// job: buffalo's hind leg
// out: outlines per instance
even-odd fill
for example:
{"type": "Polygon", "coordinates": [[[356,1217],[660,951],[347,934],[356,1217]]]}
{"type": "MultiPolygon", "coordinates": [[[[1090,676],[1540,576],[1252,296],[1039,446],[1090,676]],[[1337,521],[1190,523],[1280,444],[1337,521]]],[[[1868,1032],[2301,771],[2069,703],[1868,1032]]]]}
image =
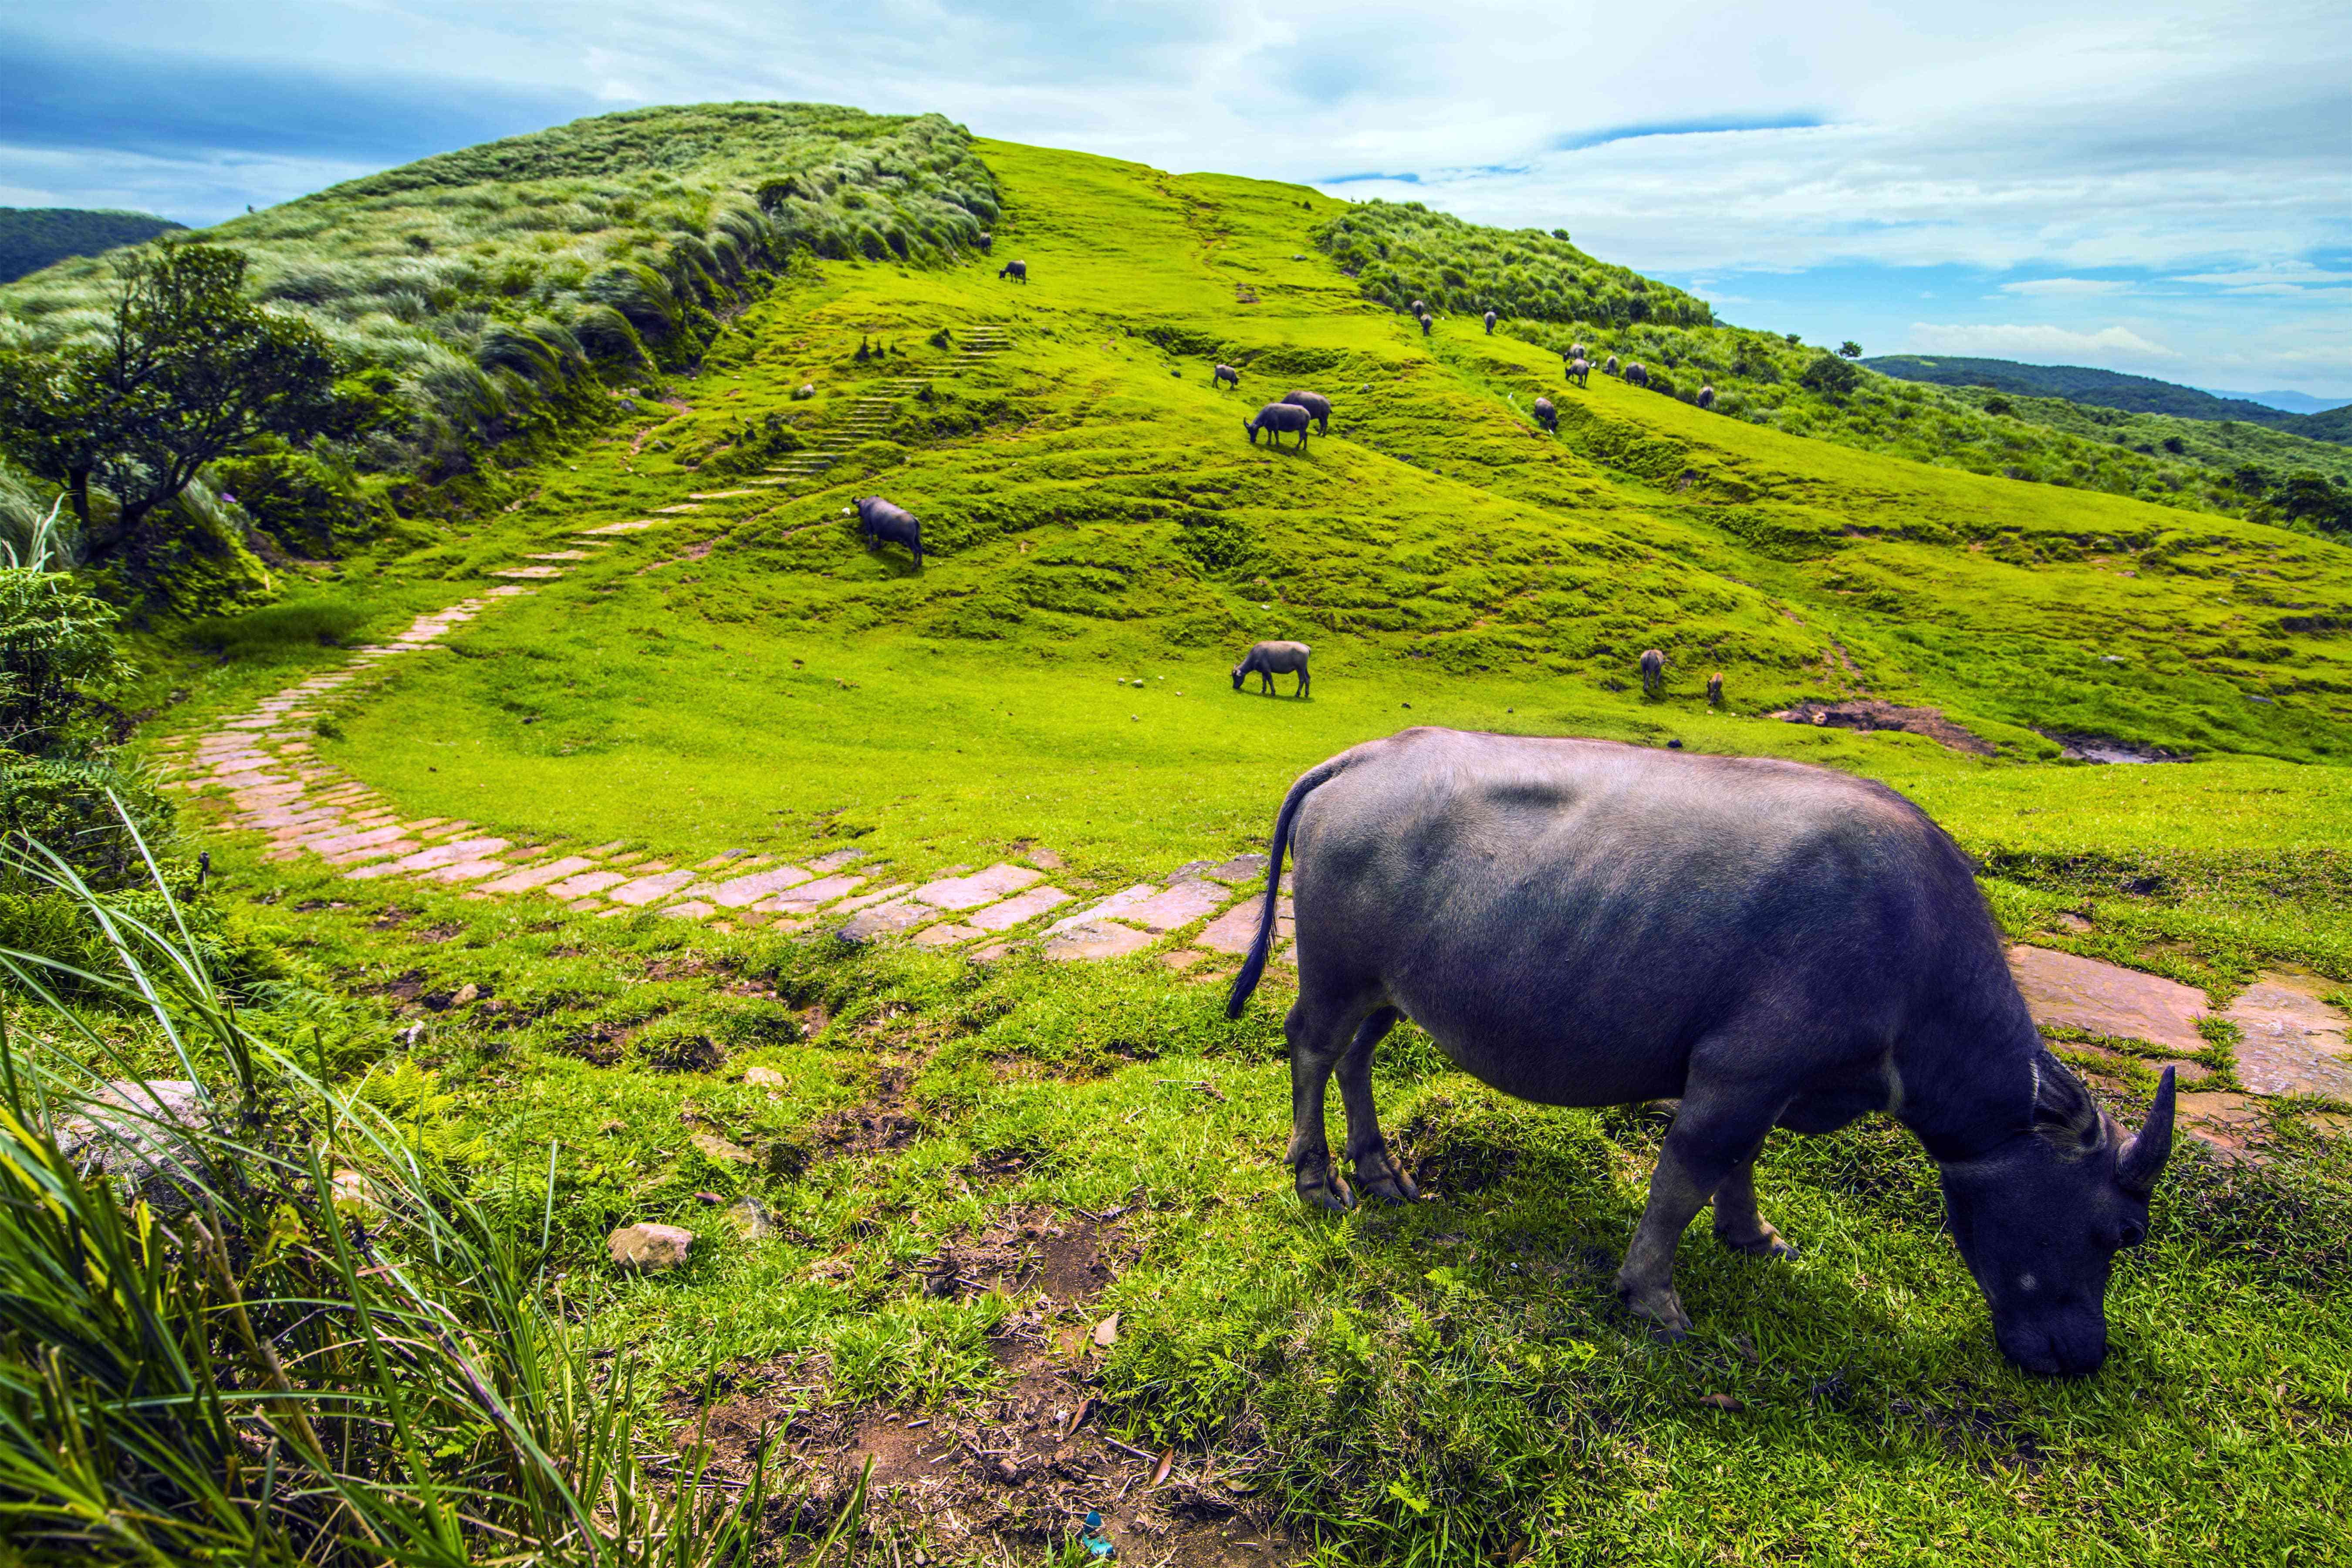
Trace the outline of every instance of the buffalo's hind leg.
{"type": "Polygon", "coordinates": [[[1723,1245],[1753,1257],[1790,1259],[1799,1251],[1758,1213],[1753,1177],[1754,1154],[1749,1158],[1734,1168],[1717,1188],[1713,1200],[1715,1237],[1723,1245]]]}
{"type": "Polygon", "coordinates": [[[1335,1005],[1305,989],[1286,1017],[1286,1032],[1290,1047],[1294,1125],[1286,1160],[1294,1169],[1296,1189],[1302,1201],[1331,1210],[1344,1211],[1355,1205],[1356,1198],[1331,1162],[1325,1123],[1326,1091],[1329,1078],[1350,1050],[1350,1038],[1371,1005],[1335,1005]]]}
{"type": "Polygon", "coordinates": [[[1409,1203],[1418,1197],[1416,1186],[1389,1149],[1380,1128],[1371,1084],[1371,1063],[1376,1047],[1401,1017],[1397,1009],[1384,1005],[1372,1012],[1359,1027],[1337,1070],[1348,1130],[1346,1152],[1363,1193],[1390,1202],[1409,1203]]]}

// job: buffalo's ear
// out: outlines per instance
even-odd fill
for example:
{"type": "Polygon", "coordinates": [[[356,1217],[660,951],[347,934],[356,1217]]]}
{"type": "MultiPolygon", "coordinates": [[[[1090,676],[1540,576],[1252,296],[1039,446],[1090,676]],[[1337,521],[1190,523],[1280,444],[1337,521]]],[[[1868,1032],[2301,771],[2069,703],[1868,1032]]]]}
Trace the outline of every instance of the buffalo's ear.
{"type": "Polygon", "coordinates": [[[2127,1194],[2143,1201],[2149,1197],[2171,1151],[2175,1113],[2175,1068],[2167,1066],[2147,1116],[2141,1129],[2122,1146],[2117,1158],[2116,1181],[2127,1194]]]}

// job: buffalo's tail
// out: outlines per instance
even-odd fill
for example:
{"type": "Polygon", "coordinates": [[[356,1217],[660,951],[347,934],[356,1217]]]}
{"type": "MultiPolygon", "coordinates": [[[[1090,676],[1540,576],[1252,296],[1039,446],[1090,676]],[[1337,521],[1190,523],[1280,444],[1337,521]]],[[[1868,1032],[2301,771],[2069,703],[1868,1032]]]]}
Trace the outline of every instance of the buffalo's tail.
{"type": "Polygon", "coordinates": [[[1257,931],[1234,984],[1227,1005],[1228,1017],[1237,1019],[1258,983],[1269,956],[1276,923],[1279,891],[1284,862],[1297,814],[1313,790],[1340,772],[1346,762],[1345,756],[1318,765],[1297,779],[1286,796],[1279,812],[1269,849],[1269,864],[1257,931]]]}

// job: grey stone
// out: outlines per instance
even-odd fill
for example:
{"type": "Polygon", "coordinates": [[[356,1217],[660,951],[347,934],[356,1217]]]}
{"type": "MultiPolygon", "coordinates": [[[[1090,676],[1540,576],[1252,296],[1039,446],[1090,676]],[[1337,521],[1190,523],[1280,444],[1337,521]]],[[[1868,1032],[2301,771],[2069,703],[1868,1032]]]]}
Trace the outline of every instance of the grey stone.
{"type": "Polygon", "coordinates": [[[656,1224],[642,1223],[616,1228],[608,1236],[608,1255],[614,1266],[631,1272],[655,1272],[677,1268],[688,1261],[695,1236],[684,1227],[656,1224]]]}
{"type": "Polygon", "coordinates": [[[86,1172],[109,1176],[160,1211],[178,1212],[190,1206],[189,1189],[202,1187],[202,1163],[187,1138],[205,1125],[205,1105],[200,1089],[194,1081],[120,1079],[107,1083],[91,1101],[60,1120],[55,1131],[58,1148],[86,1172]]]}

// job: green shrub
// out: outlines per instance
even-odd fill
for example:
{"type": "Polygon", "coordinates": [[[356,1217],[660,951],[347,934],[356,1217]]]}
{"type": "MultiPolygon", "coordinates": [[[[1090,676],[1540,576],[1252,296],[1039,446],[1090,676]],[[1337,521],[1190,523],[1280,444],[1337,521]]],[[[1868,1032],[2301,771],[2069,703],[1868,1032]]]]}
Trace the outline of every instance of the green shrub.
{"type": "Polygon", "coordinates": [[[234,616],[210,618],[192,625],[187,637],[193,645],[212,649],[226,658],[268,658],[299,647],[343,646],[369,619],[372,612],[353,601],[335,596],[320,596],[268,605],[234,616]]]}

